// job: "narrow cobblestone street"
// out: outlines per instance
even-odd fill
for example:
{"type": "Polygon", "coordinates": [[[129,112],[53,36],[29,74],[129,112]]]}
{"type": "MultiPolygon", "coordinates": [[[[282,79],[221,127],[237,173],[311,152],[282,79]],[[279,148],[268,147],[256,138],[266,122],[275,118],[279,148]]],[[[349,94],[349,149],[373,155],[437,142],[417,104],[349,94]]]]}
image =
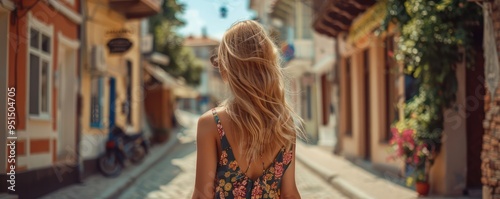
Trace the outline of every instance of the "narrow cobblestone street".
{"type": "MultiPolygon", "coordinates": [[[[162,161],[157,164],[134,182],[132,186],[121,194],[118,198],[123,199],[131,199],[144,198],[151,199],[190,198],[194,186],[195,170],[195,161],[196,157],[195,144],[191,139],[182,136],[180,141],[187,140],[192,142],[182,143],[175,147],[170,153],[166,155],[162,161]]],[[[298,161],[296,167],[296,179],[298,188],[302,198],[309,199],[338,199],[347,198],[327,184],[314,173],[313,173],[298,161]]]]}

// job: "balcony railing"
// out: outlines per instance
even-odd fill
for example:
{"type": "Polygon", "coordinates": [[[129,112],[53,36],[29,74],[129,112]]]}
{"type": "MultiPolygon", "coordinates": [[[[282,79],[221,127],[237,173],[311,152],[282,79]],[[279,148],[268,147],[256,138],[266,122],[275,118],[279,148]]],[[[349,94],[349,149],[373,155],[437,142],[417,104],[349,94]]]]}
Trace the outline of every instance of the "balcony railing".
{"type": "Polygon", "coordinates": [[[124,14],[126,17],[130,19],[135,18],[142,18],[154,15],[160,12],[161,12],[161,6],[163,2],[163,0],[110,0],[110,7],[115,10],[119,12],[124,14]]]}

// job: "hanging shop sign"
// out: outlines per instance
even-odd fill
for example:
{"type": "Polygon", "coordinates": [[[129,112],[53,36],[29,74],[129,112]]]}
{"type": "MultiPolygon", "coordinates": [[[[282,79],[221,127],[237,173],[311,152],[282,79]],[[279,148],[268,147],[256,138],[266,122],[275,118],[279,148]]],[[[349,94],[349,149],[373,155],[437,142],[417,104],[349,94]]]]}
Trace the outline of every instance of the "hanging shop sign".
{"type": "Polygon", "coordinates": [[[129,39],[125,38],[115,38],[108,41],[107,46],[111,54],[122,53],[126,52],[127,51],[131,48],[133,44],[129,39]]]}

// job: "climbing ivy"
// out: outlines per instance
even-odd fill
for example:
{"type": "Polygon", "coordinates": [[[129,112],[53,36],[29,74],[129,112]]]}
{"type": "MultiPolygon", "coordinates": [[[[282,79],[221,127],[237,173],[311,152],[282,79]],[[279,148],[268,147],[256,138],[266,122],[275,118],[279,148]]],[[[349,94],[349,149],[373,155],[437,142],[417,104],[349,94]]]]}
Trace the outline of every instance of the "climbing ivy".
{"type": "Polygon", "coordinates": [[[408,123],[416,132],[416,137],[438,151],[440,146],[444,119],[443,109],[453,107],[458,86],[457,79],[455,73],[457,63],[465,62],[468,67],[473,65],[477,47],[481,42],[474,30],[481,25],[482,11],[480,7],[474,3],[466,0],[387,0],[387,16],[381,28],[386,29],[390,23],[396,24],[399,34],[395,57],[404,67],[404,72],[413,76],[417,79],[419,90],[416,96],[405,103],[404,107],[405,117],[398,122],[408,123]]]}

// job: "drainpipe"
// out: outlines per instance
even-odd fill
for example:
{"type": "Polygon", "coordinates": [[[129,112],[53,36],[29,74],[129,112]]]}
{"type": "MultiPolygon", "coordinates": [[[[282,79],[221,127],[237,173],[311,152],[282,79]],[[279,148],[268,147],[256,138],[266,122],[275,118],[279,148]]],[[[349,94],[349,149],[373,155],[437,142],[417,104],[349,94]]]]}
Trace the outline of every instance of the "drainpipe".
{"type": "Polygon", "coordinates": [[[82,15],[83,19],[79,29],[80,48],[79,51],[80,56],[79,57],[79,67],[78,80],[77,113],[77,118],[76,142],[76,146],[77,168],[78,172],[77,181],[82,184],[83,181],[83,174],[84,170],[83,161],[80,151],[80,145],[82,138],[82,110],[83,97],[82,92],[82,78],[87,58],[86,55],[87,50],[86,35],[87,9],[86,11],[86,1],[80,0],[80,11],[82,15]]]}

